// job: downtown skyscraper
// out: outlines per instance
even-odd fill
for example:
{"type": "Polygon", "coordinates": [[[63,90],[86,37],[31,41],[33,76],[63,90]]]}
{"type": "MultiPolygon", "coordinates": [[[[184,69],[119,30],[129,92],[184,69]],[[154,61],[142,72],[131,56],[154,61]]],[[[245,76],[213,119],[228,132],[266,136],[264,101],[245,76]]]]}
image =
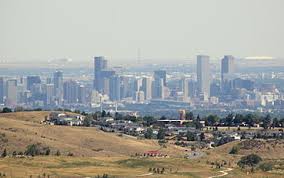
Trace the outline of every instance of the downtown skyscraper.
{"type": "Polygon", "coordinates": [[[108,66],[107,65],[107,60],[102,56],[97,56],[99,57],[94,57],[94,89],[95,89],[100,92],[102,92],[104,83],[103,76],[102,77],[103,70],[106,70],[108,66]]]}
{"type": "Polygon", "coordinates": [[[197,86],[198,92],[200,96],[203,96],[203,99],[206,100],[210,97],[210,69],[209,60],[209,56],[203,55],[198,55],[197,58],[197,86]]]}
{"type": "Polygon", "coordinates": [[[55,96],[55,101],[57,105],[61,105],[63,100],[63,72],[61,71],[56,71],[53,75],[54,92],[55,96]]]}
{"type": "Polygon", "coordinates": [[[230,82],[234,79],[235,69],[235,64],[234,57],[230,55],[225,55],[223,59],[222,57],[221,64],[221,89],[224,95],[225,94],[231,91],[232,86],[232,82],[230,82]]]}

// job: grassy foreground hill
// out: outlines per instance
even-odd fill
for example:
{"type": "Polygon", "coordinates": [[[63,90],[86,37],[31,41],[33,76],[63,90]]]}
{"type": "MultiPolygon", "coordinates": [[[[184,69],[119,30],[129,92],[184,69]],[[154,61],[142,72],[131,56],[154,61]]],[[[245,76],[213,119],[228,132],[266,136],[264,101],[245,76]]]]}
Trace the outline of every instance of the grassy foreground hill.
{"type": "MultiPolygon", "coordinates": [[[[157,150],[161,148],[157,142],[149,140],[137,140],[136,138],[124,135],[121,137],[114,133],[106,133],[96,128],[60,126],[47,125],[39,124],[49,112],[20,112],[16,113],[0,114],[0,133],[5,136],[0,140],[0,144],[2,148],[6,148],[10,151],[24,151],[27,145],[39,143],[50,148],[52,153],[59,149],[62,154],[71,152],[76,156],[130,156],[131,154],[140,153],[151,150],[157,150]]],[[[173,146],[170,146],[162,151],[169,154],[177,153],[181,150],[173,146]]]]}
{"type": "Polygon", "coordinates": [[[222,177],[283,177],[283,173],[281,173],[281,166],[284,160],[282,143],[279,142],[275,143],[264,141],[265,147],[260,142],[254,143],[233,142],[211,150],[203,150],[203,156],[196,159],[187,159],[183,158],[185,154],[184,149],[168,144],[166,148],[162,148],[155,140],[139,140],[133,137],[124,135],[121,137],[114,133],[107,133],[95,128],[44,125],[39,122],[50,113],[46,112],[18,112],[16,113],[0,114],[0,140],[1,154],[5,147],[9,155],[14,151],[20,152],[24,152],[27,146],[33,144],[39,144],[43,146],[48,146],[51,150],[51,156],[41,156],[21,158],[10,157],[0,158],[0,178],[3,173],[8,177],[48,177],[94,177],[106,173],[112,176],[124,178],[141,177],[206,177],[219,176],[223,174],[222,169],[227,174],[222,177]],[[256,173],[247,175],[236,166],[236,162],[244,155],[257,151],[248,147],[258,145],[258,153],[267,161],[271,161],[276,162],[280,160],[278,172],[265,172],[257,171],[256,173]],[[170,155],[170,158],[145,158],[131,157],[136,153],[142,153],[151,150],[160,150],[162,153],[170,155]],[[210,162],[222,161],[225,160],[231,164],[220,170],[211,165],[210,162]],[[232,155],[228,154],[231,148],[236,145],[243,146],[238,154],[232,155]],[[156,174],[149,170],[155,169],[164,170],[164,174],[156,174]],[[266,148],[273,152],[272,156],[268,156],[266,148]],[[55,156],[57,149],[61,152],[61,156],[55,156]],[[67,156],[69,152],[75,156],[67,156]],[[226,172],[227,168],[232,168],[232,170],[226,172]]]}

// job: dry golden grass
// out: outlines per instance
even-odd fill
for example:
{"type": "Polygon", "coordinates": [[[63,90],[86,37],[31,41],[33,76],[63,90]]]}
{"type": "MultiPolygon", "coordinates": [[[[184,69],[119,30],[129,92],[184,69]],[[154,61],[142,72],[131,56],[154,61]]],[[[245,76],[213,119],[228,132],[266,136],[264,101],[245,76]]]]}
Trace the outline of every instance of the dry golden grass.
{"type": "MultiPolygon", "coordinates": [[[[241,176],[245,178],[254,177],[281,177],[281,175],[259,172],[249,175],[239,169],[235,164],[243,154],[247,154],[250,152],[241,152],[240,155],[228,155],[230,149],[240,142],[233,142],[211,150],[205,151],[207,153],[201,158],[192,160],[184,159],[184,149],[169,144],[166,148],[161,148],[157,142],[153,140],[137,140],[136,138],[128,136],[119,137],[114,133],[106,133],[94,128],[58,126],[43,125],[39,123],[49,112],[20,112],[18,113],[0,114],[0,142],[1,150],[7,147],[8,152],[17,151],[24,151],[27,145],[36,143],[40,143],[51,148],[53,155],[58,149],[63,156],[58,157],[54,156],[43,156],[31,158],[4,158],[0,159],[0,173],[4,173],[10,177],[28,177],[32,175],[36,177],[45,173],[51,175],[51,177],[90,177],[106,173],[118,177],[129,178],[148,173],[149,168],[166,168],[166,172],[162,175],[158,174],[150,175],[147,177],[182,177],[190,177],[194,178],[201,177],[208,177],[214,175],[219,175],[218,170],[213,168],[207,162],[211,162],[225,160],[230,163],[234,170],[229,173],[226,177],[237,177],[241,176]],[[137,153],[142,153],[149,150],[158,150],[171,156],[170,158],[136,158],[129,156],[137,153]],[[76,156],[72,157],[64,156],[70,151],[76,156]]],[[[282,154],[281,150],[277,149],[273,155],[282,154]]]]}
{"type": "Polygon", "coordinates": [[[6,147],[8,151],[24,151],[27,145],[36,143],[40,143],[51,148],[52,152],[59,150],[63,153],[71,152],[77,156],[120,156],[125,155],[129,156],[136,153],[142,153],[149,150],[160,150],[165,153],[170,154],[175,154],[181,152],[180,148],[170,145],[166,148],[161,148],[157,142],[152,140],[138,140],[134,137],[126,136],[121,137],[114,133],[106,133],[95,128],[61,126],[44,125],[39,123],[49,112],[20,112],[18,113],[0,114],[0,133],[4,133],[9,142],[6,143],[0,142],[2,148],[6,147]]]}

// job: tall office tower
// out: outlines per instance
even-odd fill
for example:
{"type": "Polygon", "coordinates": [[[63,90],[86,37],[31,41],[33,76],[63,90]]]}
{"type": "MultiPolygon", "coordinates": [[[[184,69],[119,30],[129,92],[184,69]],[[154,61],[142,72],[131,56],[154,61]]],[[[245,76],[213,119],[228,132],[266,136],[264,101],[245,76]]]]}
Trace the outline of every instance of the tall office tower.
{"type": "Polygon", "coordinates": [[[232,78],[235,72],[235,66],[234,57],[230,55],[225,55],[223,59],[222,58],[221,67],[221,77],[222,81],[226,80],[227,78],[230,79],[231,79],[231,76],[232,78]]]}
{"type": "Polygon", "coordinates": [[[158,78],[160,79],[156,79],[153,83],[153,98],[158,99],[164,99],[165,95],[164,90],[165,90],[164,83],[164,79],[162,78],[158,78]]]}
{"type": "Polygon", "coordinates": [[[143,103],[145,99],[144,92],[142,91],[137,91],[136,94],[135,101],[139,103],[143,103]]]}
{"type": "Polygon", "coordinates": [[[134,80],[132,92],[133,100],[136,100],[136,92],[139,92],[142,86],[142,79],[140,78],[135,78],[134,80]]]}
{"type": "Polygon", "coordinates": [[[102,71],[107,69],[108,65],[107,67],[107,60],[102,56],[97,56],[99,57],[94,57],[94,89],[95,89],[100,92],[102,92],[103,88],[103,82],[104,82],[102,78],[101,73],[102,71]]]}
{"type": "Polygon", "coordinates": [[[27,78],[25,77],[21,77],[20,80],[20,84],[24,86],[24,89],[27,89],[27,78]]]}
{"type": "Polygon", "coordinates": [[[73,80],[69,80],[69,81],[64,82],[63,86],[64,90],[64,98],[63,96],[64,100],[64,103],[69,104],[77,103],[78,101],[78,96],[79,86],[78,82],[77,82],[73,80]]]}
{"type": "Polygon", "coordinates": [[[34,84],[40,84],[41,82],[40,76],[27,76],[27,90],[31,90],[34,84]]]}
{"type": "Polygon", "coordinates": [[[52,105],[54,101],[54,84],[45,84],[43,88],[43,92],[45,96],[45,105],[52,105]]]}
{"type": "Polygon", "coordinates": [[[196,82],[192,80],[190,80],[188,84],[189,84],[188,87],[188,94],[190,98],[195,98],[196,97],[197,87],[196,82]]]}
{"type": "Polygon", "coordinates": [[[235,77],[234,76],[235,72],[235,68],[234,57],[230,55],[225,55],[221,62],[221,89],[223,93],[229,93],[232,88],[232,81],[235,77]]]}
{"type": "Polygon", "coordinates": [[[131,96],[131,92],[130,81],[130,77],[126,76],[121,76],[121,99],[126,98],[131,96]]]}
{"type": "Polygon", "coordinates": [[[150,77],[143,77],[142,82],[142,91],[144,92],[145,100],[150,100],[152,97],[152,78],[150,77]]]}
{"type": "Polygon", "coordinates": [[[198,55],[197,58],[197,86],[199,95],[203,97],[207,101],[210,96],[210,69],[209,60],[209,56],[202,55],[198,55]]]}
{"type": "Polygon", "coordinates": [[[53,75],[54,92],[55,98],[55,102],[57,105],[61,105],[63,100],[63,72],[61,71],[56,71],[53,75]]]}
{"type": "Polygon", "coordinates": [[[109,70],[104,70],[100,72],[100,75],[99,82],[103,82],[101,83],[100,84],[101,87],[99,92],[105,94],[107,94],[108,96],[109,92],[109,82],[108,82],[111,77],[115,75],[115,71],[109,70]]]}
{"type": "Polygon", "coordinates": [[[11,107],[16,106],[17,104],[17,80],[15,79],[11,79],[6,81],[6,106],[11,107]]]}
{"type": "Polygon", "coordinates": [[[52,78],[51,77],[47,77],[46,80],[46,84],[52,84],[53,82],[52,83],[52,78]]]}
{"type": "Polygon", "coordinates": [[[164,70],[156,70],[158,71],[154,71],[154,80],[160,80],[162,77],[164,85],[165,86],[167,86],[166,71],[164,70]]]}
{"type": "Polygon", "coordinates": [[[80,85],[79,87],[78,96],[78,102],[82,104],[86,104],[86,87],[84,85],[80,85]]]}
{"type": "Polygon", "coordinates": [[[4,102],[4,81],[3,77],[0,77],[0,104],[3,104],[4,102]]]}
{"type": "Polygon", "coordinates": [[[188,101],[189,97],[189,79],[188,78],[184,78],[183,81],[183,101],[188,101]]]}
{"type": "Polygon", "coordinates": [[[110,92],[110,86],[109,81],[110,83],[110,78],[103,78],[103,89],[102,93],[109,96],[110,92]]]}
{"type": "Polygon", "coordinates": [[[28,101],[28,100],[25,96],[25,92],[26,90],[23,84],[19,83],[21,84],[17,83],[17,103],[20,104],[27,103],[28,101]]]}
{"type": "Polygon", "coordinates": [[[110,95],[109,93],[110,100],[115,101],[119,101],[121,99],[120,94],[120,87],[121,89],[120,81],[120,77],[117,75],[115,75],[111,77],[109,81],[110,91],[110,95]]]}

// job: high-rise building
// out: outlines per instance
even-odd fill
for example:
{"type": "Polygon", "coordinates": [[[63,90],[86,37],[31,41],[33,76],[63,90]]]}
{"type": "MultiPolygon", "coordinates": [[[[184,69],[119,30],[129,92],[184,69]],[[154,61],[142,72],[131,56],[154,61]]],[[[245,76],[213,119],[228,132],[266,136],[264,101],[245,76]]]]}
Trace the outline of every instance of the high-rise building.
{"type": "Polygon", "coordinates": [[[31,90],[34,84],[40,84],[41,82],[40,76],[27,76],[27,90],[31,90]]]}
{"type": "Polygon", "coordinates": [[[184,78],[183,81],[183,101],[188,101],[189,97],[189,79],[188,78],[184,78]]]}
{"type": "Polygon", "coordinates": [[[61,105],[63,100],[63,72],[61,71],[56,71],[53,76],[54,91],[55,99],[56,104],[61,105]]]}
{"type": "Polygon", "coordinates": [[[104,82],[101,75],[103,70],[106,70],[108,66],[107,65],[107,60],[102,56],[96,56],[98,57],[94,57],[94,87],[97,91],[102,92],[103,88],[103,82],[104,82]]]}
{"type": "Polygon", "coordinates": [[[135,101],[139,103],[143,103],[145,99],[144,92],[142,91],[137,91],[136,94],[135,101]]]}
{"type": "Polygon", "coordinates": [[[150,77],[143,77],[142,82],[142,91],[144,92],[145,100],[150,100],[152,97],[152,78],[150,77]]]}
{"type": "Polygon", "coordinates": [[[98,92],[105,94],[107,94],[108,96],[109,92],[109,79],[113,76],[115,75],[115,71],[109,70],[104,70],[100,72],[100,76],[99,81],[103,83],[100,84],[101,88],[102,89],[98,92]]]}
{"type": "Polygon", "coordinates": [[[199,95],[206,100],[210,97],[210,69],[209,60],[209,56],[203,55],[198,55],[197,58],[197,84],[199,95]]]}
{"type": "Polygon", "coordinates": [[[128,76],[121,76],[121,99],[128,98],[126,97],[131,97],[131,83],[130,85],[131,78],[128,76]]]}
{"type": "Polygon", "coordinates": [[[120,87],[121,89],[120,81],[120,77],[117,75],[115,75],[111,77],[109,81],[110,90],[109,94],[110,100],[115,101],[119,101],[121,99],[120,94],[120,87]]]}
{"type": "Polygon", "coordinates": [[[86,87],[84,85],[80,85],[79,87],[78,96],[78,102],[82,104],[86,104],[86,87]]]}
{"type": "Polygon", "coordinates": [[[45,97],[45,105],[49,105],[53,104],[54,100],[54,84],[45,84],[43,88],[43,92],[45,97]]]}
{"type": "Polygon", "coordinates": [[[197,96],[196,91],[197,93],[197,85],[195,81],[191,80],[190,80],[188,84],[188,94],[190,98],[193,98],[197,96]]]}
{"type": "Polygon", "coordinates": [[[1,76],[0,78],[0,104],[3,104],[4,102],[4,80],[1,76]]]}
{"type": "Polygon", "coordinates": [[[167,86],[167,84],[166,71],[164,70],[156,70],[158,71],[154,71],[154,80],[160,80],[162,77],[164,85],[165,86],[167,86]]]}
{"type": "Polygon", "coordinates": [[[78,102],[79,84],[79,83],[73,80],[69,80],[69,81],[64,82],[63,86],[64,90],[64,98],[63,96],[64,100],[64,103],[69,104],[77,103],[78,102]]]}
{"type": "Polygon", "coordinates": [[[133,83],[133,87],[132,92],[133,100],[136,100],[136,93],[139,92],[142,86],[142,79],[140,78],[135,78],[133,83]]]}
{"type": "Polygon", "coordinates": [[[11,79],[6,81],[6,106],[11,107],[13,107],[17,105],[17,80],[15,79],[11,79]]]}
{"type": "Polygon", "coordinates": [[[230,55],[225,55],[221,62],[221,89],[224,94],[227,94],[231,91],[232,87],[232,81],[235,77],[234,76],[235,72],[235,68],[234,57],[230,55]]]}
{"type": "Polygon", "coordinates": [[[221,67],[221,75],[222,81],[226,80],[228,77],[229,79],[234,75],[235,71],[235,66],[234,57],[230,55],[225,55],[223,59],[222,58],[221,67]]]}
{"type": "Polygon", "coordinates": [[[163,99],[164,97],[164,92],[166,84],[166,71],[164,70],[156,70],[158,71],[154,71],[154,75],[153,90],[153,98],[159,99],[163,99]]]}
{"type": "Polygon", "coordinates": [[[165,93],[164,79],[162,78],[158,78],[160,79],[155,79],[155,81],[153,83],[153,98],[158,99],[164,99],[165,95],[164,91],[165,93]]]}

